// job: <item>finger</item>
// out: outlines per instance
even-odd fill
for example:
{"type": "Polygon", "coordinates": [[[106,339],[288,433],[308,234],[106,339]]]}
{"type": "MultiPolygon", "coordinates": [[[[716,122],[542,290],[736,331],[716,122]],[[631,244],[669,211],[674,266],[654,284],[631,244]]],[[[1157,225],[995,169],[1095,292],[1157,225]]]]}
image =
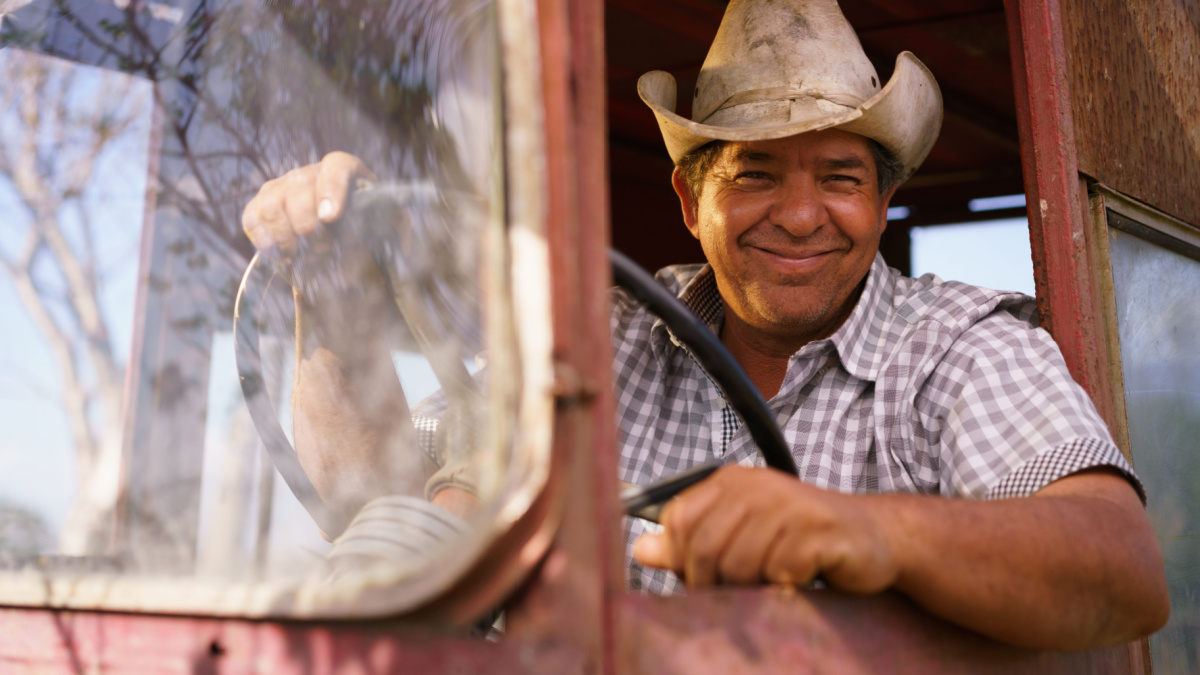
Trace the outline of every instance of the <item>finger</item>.
{"type": "Polygon", "coordinates": [[[291,231],[297,237],[305,237],[310,235],[319,227],[314,190],[315,179],[317,171],[314,165],[289,172],[284,178],[286,192],[283,199],[283,210],[291,231]]]}
{"type": "Polygon", "coordinates": [[[244,233],[254,246],[256,250],[266,250],[274,247],[276,243],[265,226],[259,220],[256,215],[257,206],[253,201],[244,208],[242,216],[242,227],[244,233]]]}
{"type": "Polygon", "coordinates": [[[265,184],[258,194],[247,207],[252,227],[256,227],[262,240],[269,242],[268,246],[258,248],[262,250],[275,246],[288,250],[294,249],[295,237],[288,222],[283,204],[287,191],[283,181],[273,180],[265,184]]]}
{"type": "Polygon", "coordinates": [[[814,538],[810,534],[799,529],[788,529],[770,545],[766,554],[763,570],[765,579],[770,583],[807,586],[820,572],[817,550],[821,544],[814,544],[814,538]]]}
{"type": "Polygon", "coordinates": [[[710,586],[718,582],[717,565],[728,549],[739,528],[747,524],[749,514],[744,501],[735,501],[725,500],[715,504],[694,527],[689,548],[684,551],[685,561],[685,579],[689,586],[710,586]]]}
{"type": "Polygon", "coordinates": [[[764,517],[760,515],[758,522],[746,522],[734,532],[717,564],[717,574],[722,583],[746,585],[760,583],[765,578],[764,569],[767,555],[773,544],[783,536],[786,526],[784,520],[778,518],[764,517]]]}
{"type": "Polygon", "coordinates": [[[315,197],[317,205],[316,213],[321,223],[332,223],[342,216],[345,208],[346,199],[352,188],[352,183],[356,177],[376,180],[375,175],[356,157],[344,152],[334,152],[325,156],[318,166],[315,188],[315,197]]]}
{"type": "Polygon", "coordinates": [[[710,478],[684,491],[667,503],[660,513],[659,520],[663,527],[663,535],[670,539],[671,569],[686,572],[686,564],[696,526],[721,499],[724,492],[720,483],[716,479],[722,473],[719,471],[710,478]]]}
{"type": "Polygon", "coordinates": [[[670,539],[660,534],[644,533],[635,540],[633,553],[635,561],[644,566],[674,571],[678,568],[673,564],[674,556],[670,548],[670,539]]]}

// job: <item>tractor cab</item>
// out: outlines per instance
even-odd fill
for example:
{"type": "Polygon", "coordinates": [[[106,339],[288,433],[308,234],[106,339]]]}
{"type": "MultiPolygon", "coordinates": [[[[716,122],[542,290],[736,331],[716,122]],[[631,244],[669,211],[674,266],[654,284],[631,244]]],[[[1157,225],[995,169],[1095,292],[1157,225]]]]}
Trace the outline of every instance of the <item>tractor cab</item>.
{"type": "Polygon", "coordinates": [[[822,589],[726,588],[662,597],[626,592],[609,329],[610,246],[647,271],[704,258],[683,224],[660,131],[635,86],[642,72],[666,69],[690,92],[727,3],[716,0],[3,0],[0,12],[0,319],[0,664],[5,672],[797,672],[1192,672],[1197,666],[1193,525],[1200,430],[1200,363],[1188,338],[1200,330],[1193,290],[1200,280],[1200,110],[1194,88],[1200,39],[1195,6],[1076,0],[844,0],[840,6],[884,82],[899,51],[912,50],[936,75],[945,105],[941,136],[921,169],[894,195],[880,252],[904,274],[962,270],[962,280],[1036,294],[1041,319],[1144,482],[1167,564],[1175,614],[1163,632],[1133,644],[1069,654],[1010,648],[939,620],[896,593],[860,598],[822,589]],[[338,478],[304,459],[306,410],[297,407],[298,367],[334,341],[393,366],[376,388],[357,392],[382,417],[404,420],[362,473],[338,478]],[[331,153],[349,153],[365,166],[337,220],[286,247],[259,252],[247,237],[246,206],[269,181],[287,181],[331,153]],[[478,508],[454,519],[429,506],[430,488],[457,461],[468,470],[478,508]],[[329,312],[325,332],[309,330],[305,312],[329,312]],[[371,311],[369,288],[383,289],[385,309],[371,311]],[[1011,273],[1000,280],[972,276],[991,266],[1011,273]]]}

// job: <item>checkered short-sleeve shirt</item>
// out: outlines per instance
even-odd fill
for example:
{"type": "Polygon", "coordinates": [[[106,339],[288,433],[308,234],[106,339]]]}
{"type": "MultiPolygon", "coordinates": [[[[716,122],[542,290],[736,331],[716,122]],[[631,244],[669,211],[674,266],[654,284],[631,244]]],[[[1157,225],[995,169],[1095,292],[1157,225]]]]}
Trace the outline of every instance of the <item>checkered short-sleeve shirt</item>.
{"type": "MultiPolygon", "coordinates": [[[[808,344],[791,357],[780,391],[768,402],[793,453],[802,480],[819,487],[849,493],[916,493],[980,499],[1023,498],[1063,476],[1091,467],[1111,466],[1125,473],[1141,495],[1141,487],[1085,392],[1072,380],[1057,346],[1045,331],[1037,327],[1034,300],[1022,294],[993,291],[927,275],[916,280],[902,276],[876,257],[853,313],[832,337],[808,344]]],[[[714,383],[661,321],[622,290],[615,289],[611,319],[619,433],[620,479],[644,485],[719,456],[744,465],[763,465],[760,453],[714,383]]],[[[668,266],[656,276],[717,333],[723,320],[723,307],[710,266],[668,266]]],[[[631,588],[670,593],[683,587],[669,572],[642,568],[631,559],[632,541],[654,524],[626,518],[628,580],[631,588]]]]}

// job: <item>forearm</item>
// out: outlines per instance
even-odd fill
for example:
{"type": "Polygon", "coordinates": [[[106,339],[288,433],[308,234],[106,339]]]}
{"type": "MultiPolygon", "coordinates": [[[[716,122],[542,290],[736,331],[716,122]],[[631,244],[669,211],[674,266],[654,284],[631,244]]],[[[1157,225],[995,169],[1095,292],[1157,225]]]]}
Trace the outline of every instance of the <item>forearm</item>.
{"type": "Polygon", "coordinates": [[[313,299],[296,294],[297,336],[293,407],[296,445],[302,464],[323,497],[351,516],[369,499],[386,494],[422,494],[427,467],[423,463],[423,455],[416,449],[409,408],[392,362],[387,336],[394,307],[389,307],[381,292],[369,290],[358,293],[313,299]]]}
{"type": "Polygon", "coordinates": [[[833,588],[863,595],[896,588],[936,615],[1002,641],[1031,647],[1069,649],[1117,643],[1150,633],[1165,623],[1169,603],[1158,545],[1136,493],[1124,479],[1105,470],[1077,474],[1055,481],[1032,497],[989,502],[916,495],[849,495],[816,488],[776,471],[728,466],[670,501],[661,512],[662,533],[640,536],[633,553],[643,565],[673,570],[691,585],[770,583],[805,584],[819,575],[833,588]]]}
{"type": "Polygon", "coordinates": [[[938,616],[1003,641],[1023,646],[1068,649],[1124,642],[1157,629],[1166,619],[1167,603],[1161,556],[1147,517],[1123,479],[1107,474],[1088,474],[1068,479],[1089,482],[1090,494],[1062,493],[1053,485],[1032,498],[984,502],[908,496],[880,497],[884,502],[899,570],[895,587],[938,616]]]}

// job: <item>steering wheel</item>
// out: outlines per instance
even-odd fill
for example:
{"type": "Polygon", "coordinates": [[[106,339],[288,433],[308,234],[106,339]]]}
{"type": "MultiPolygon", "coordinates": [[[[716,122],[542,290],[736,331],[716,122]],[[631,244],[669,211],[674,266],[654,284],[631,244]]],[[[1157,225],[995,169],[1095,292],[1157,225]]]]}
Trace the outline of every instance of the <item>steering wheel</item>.
{"type": "MultiPolygon", "coordinates": [[[[377,185],[353,193],[341,222],[330,230],[338,237],[361,236],[369,249],[412,339],[427,359],[452,409],[477,406],[484,400],[480,388],[462,362],[462,336],[477,336],[479,331],[462,307],[473,304],[473,298],[464,298],[461,291],[474,283],[453,283],[445,268],[455,266],[452,257],[457,254],[446,197],[463,197],[422,183],[377,185]],[[413,212],[419,208],[426,214],[437,212],[434,218],[422,218],[413,212]]],[[[299,463],[297,454],[285,434],[269,396],[263,373],[258,312],[270,281],[282,271],[268,262],[260,251],[251,259],[238,290],[234,315],[235,354],[240,386],[254,425],[272,461],[295,497],[326,534],[334,539],[346,529],[348,522],[325,504],[299,463]]],[[[312,276],[337,276],[299,267],[314,264],[300,255],[283,273],[293,281],[312,276]]]]}
{"type": "MultiPolygon", "coordinates": [[[[394,301],[417,344],[428,360],[451,406],[477,406],[484,400],[478,385],[461,361],[458,339],[466,318],[453,312],[459,305],[452,286],[438,281],[438,263],[453,253],[454,241],[446,228],[409,229],[410,234],[424,239],[425,249],[398,240],[396,222],[405,217],[405,211],[418,203],[440,203],[439,191],[431,185],[393,185],[365,189],[354,194],[340,228],[356,222],[359,236],[364,236],[394,301]]],[[[707,371],[748,427],[768,466],[796,476],[798,471],[774,416],[748,376],[720,341],[690,310],[629,258],[610,248],[614,280],[657,314],[707,371]]],[[[250,260],[236,298],[234,322],[236,360],[241,388],[253,422],[274,465],[299,502],[326,534],[335,539],[349,524],[323,502],[302,467],[280,423],[267,392],[262,367],[258,311],[268,284],[278,270],[264,263],[261,252],[250,260]]]]}

